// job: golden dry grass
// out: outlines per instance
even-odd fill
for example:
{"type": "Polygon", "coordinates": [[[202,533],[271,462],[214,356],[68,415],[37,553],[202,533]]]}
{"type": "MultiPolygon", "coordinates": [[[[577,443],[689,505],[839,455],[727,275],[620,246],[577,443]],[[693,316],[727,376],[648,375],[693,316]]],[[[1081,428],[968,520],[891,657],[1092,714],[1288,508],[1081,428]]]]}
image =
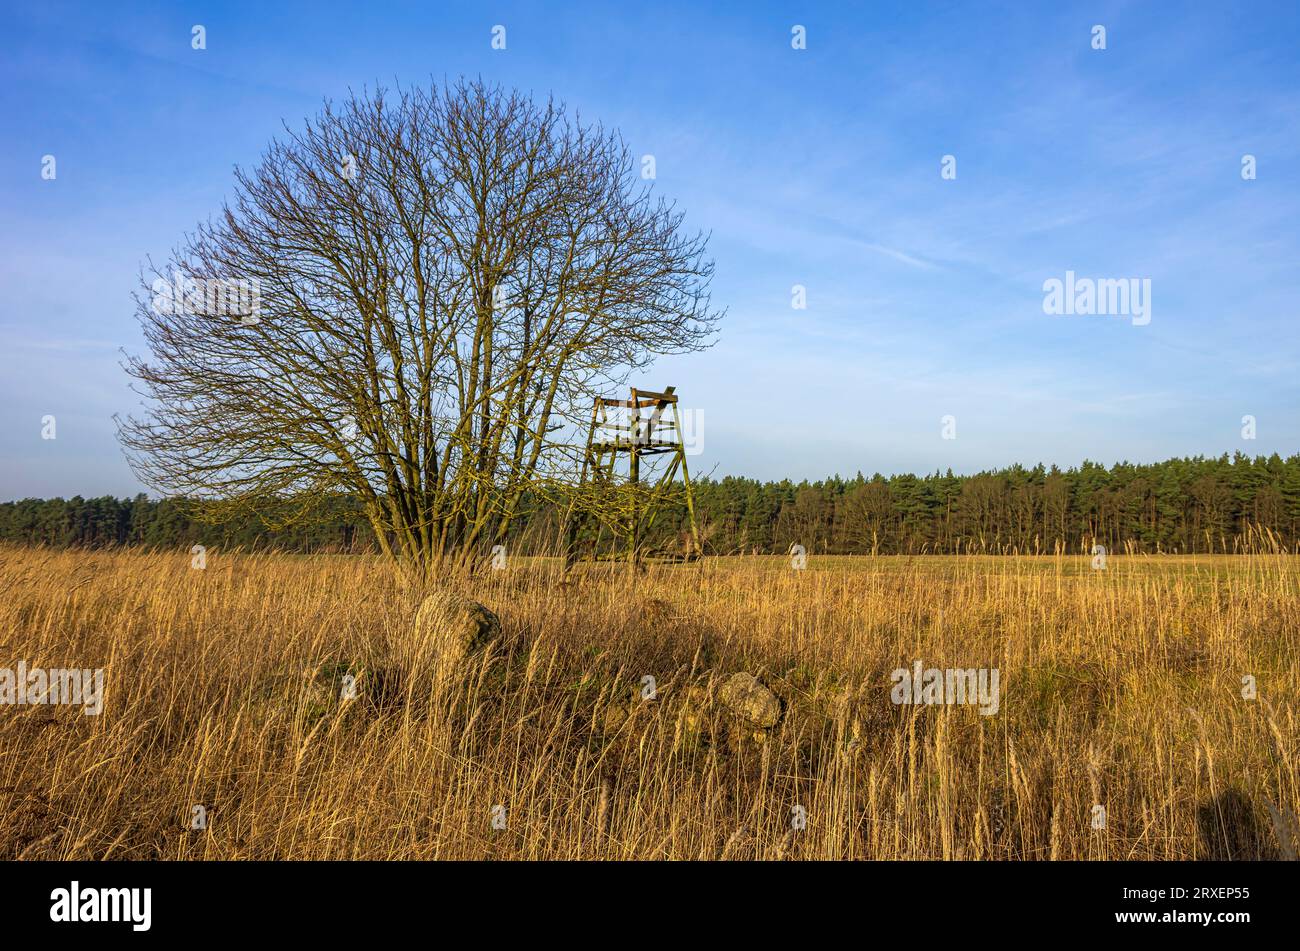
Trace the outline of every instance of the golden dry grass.
{"type": "Polygon", "coordinates": [[[189,554],[44,552],[0,548],[0,666],[106,668],[106,704],[100,717],[70,707],[0,706],[0,858],[213,859],[479,858],[1164,859],[1284,857],[1289,817],[1299,811],[1300,559],[1288,556],[1111,558],[1107,572],[1090,572],[1087,558],[812,558],[803,572],[779,558],[714,559],[628,577],[624,570],[590,566],[569,586],[550,562],[518,562],[459,585],[502,617],[501,650],[466,663],[452,687],[439,689],[429,651],[411,622],[420,599],[374,557],[209,554],[206,571],[191,570],[189,554]],[[891,704],[889,672],[919,659],[933,667],[998,667],[1002,709],[986,718],[972,708],[891,704]],[[784,720],[766,736],[735,730],[711,698],[728,673],[753,671],[784,699],[784,720]],[[339,702],[334,685],[345,670],[359,676],[359,699],[339,702]],[[195,803],[209,810],[206,831],[188,828],[195,803]],[[657,699],[639,699],[643,676],[656,677],[657,699]],[[1241,698],[1245,674],[1257,678],[1259,699],[1241,698]],[[1105,830],[1090,828],[1096,804],[1108,810],[1105,830]],[[491,828],[496,805],[504,806],[505,830],[491,828]],[[806,829],[791,827],[798,806],[806,810],[806,829]]]}

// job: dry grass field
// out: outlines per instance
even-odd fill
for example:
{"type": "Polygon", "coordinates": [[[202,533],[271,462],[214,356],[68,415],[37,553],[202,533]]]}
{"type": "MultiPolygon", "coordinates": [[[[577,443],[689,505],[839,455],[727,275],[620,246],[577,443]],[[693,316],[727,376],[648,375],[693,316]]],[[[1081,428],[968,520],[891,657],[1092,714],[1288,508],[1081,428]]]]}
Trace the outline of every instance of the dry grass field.
{"type": "Polygon", "coordinates": [[[0,859],[1173,859],[1294,857],[1300,777],[1300,558],[1281,556],[1111,558],[1106,571],[1091,571],[1086,557],[811,558],[802,572],[781,557],[723,558],[630,574],[622,567],[588,565],[567,585],[553,561],[516,562],[454,586],[498,613],[504,633],[495,647],[439,667],[437,638],[413,623],[422,593],[403,588],[376,557],[209,554],[205,570],[192,570],[189,554],[93,553],[0,549],[0,666],[105,668],[103,714],[66,706],[0,706],[0,859]],[[894,705],[889,673],[919,660],[927,667],[998,668],[1002,693],[997,714],[983,717],[974,706],[894,705]],[[781,721],[768,731],[742,726],[718,699],[721,684],[738,670],[753,673],[782,699],[781,721]],[[207,828],[191,829],[194,805],[204,806],[207,828]],[[1244,676],[1256,680],[1257,699],[1242,698],[1244,676]],[[356,699],[341,698],[348,673],[355,677],[356,699]],[[654,677],[654,699],[642,699],[644,676],[654,677]]]}

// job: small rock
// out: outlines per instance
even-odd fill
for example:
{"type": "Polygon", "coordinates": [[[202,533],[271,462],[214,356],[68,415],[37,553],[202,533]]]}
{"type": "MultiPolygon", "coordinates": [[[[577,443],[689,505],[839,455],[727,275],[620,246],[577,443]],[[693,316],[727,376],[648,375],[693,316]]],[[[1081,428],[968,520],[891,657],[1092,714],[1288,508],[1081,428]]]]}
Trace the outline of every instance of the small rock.
{"type": "Polygon", "coordinates": [[[364,667],[343,661],[326,661],[303,672],[305,700],[310,705],[329,708],[341,701],[356,699],[363,691],[368,672],[364,667]]]}
{"type": "Polygon", "coordinates": [[[726,739],[728,748],[734,752],[739,753],[762,748],[768,739],[766,730],[754,727],[738,720],[733,720],[727,727],[726,739]]]}
{"type": "Polygon", "coordinates": [[[684,729],[693,734],[698,734],[707,728],[709,718],[708,714],[709,700],[707,690],[700,685],[691,685],[686,688],[681,705],[680,718],[684,729]]]}
{"type": "Polygon", "coordinates": [[[297,676],[284,669],[276,670],[259,685],[249,704],[249,712],[259,727],[288,726],[296,722],[310,727],[328,715],[348,713],[370,697],[373,672],[362,665],[332,658],[301,670],[297,676]]]}
{"type": "Polygon", "coordinates": [[[781,702],[775,694],[749,673],[739,672],[731,676],[722,687],[719,694],[720,698],[733,714],[753,726],[765,729],[777,725],[781,716],[781,702]]]}
{"type": "Polygon", "coordinates": [[[711,742],[711,708],[708,692],[704,687],[697,685],[689,685],[679,696],[675,696],[673,701],[676,709],[676,725],[674,741],[674,751],[698,751],[711,742]]]}
{"type": "Polygon", "coordinates": [[[500,636],[501,624],[496,614],[480,603],[468,598],[443,592],[438,592],[425,598],[417,612],[416,625],[417,631],[433,633],[435,628],[440,628],[442,633],[451,635],[467,653],[480,649],[492,640],[500,636]]]}
{"type": "Polygon", "coordinates": [[[440,671],[447,671],[470,655],[482,649],[501,636],[501,624],[496,614],[480,603],[467,598],[440,591],[426,597],[416,614],[415,623],[417,637],[432,647],[436,655],[436,665],[440,671]]]}

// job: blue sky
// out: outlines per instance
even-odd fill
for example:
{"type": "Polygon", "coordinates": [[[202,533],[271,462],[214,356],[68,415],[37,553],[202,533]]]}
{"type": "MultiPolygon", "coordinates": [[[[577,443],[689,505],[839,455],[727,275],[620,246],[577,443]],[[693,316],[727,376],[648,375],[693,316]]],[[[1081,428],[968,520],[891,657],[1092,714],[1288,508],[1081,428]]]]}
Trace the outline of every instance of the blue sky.
{"type": "Polygon", "coordinates": [[[0,498],[135,493],[139,488],[117,447],[111,415],[136,407],[118,352],[142,350],[130,295],[145,257],[161,258],[230,193],[233,166],[253,164],[284,121],[294,126],[349,88],[475,75],[565,101],[585,117],[620,129],[634,153],[655,155],[658,191],[680,202],[690,226],[712,232],[716,301],[730,310],[714,349],[663,362],[641,382],[650,389],[671,383],[703,417],[703,450],[693,470],[771,478],[944,469],[967,472],[1018,462],[1152,461],[1183,454],[1300,452],[1300,348],[1295,331],[1300,290],[1300,5],[1289,3],[867,3],[851,11],[820,3],[677,4],[492,3],[470,11],[453,4],[132,4],[127,11],[54,3],[11,5],[0,49],[0,498]],[[1070,270],[1083,277],[1151,279],[1151,321],[1044,314],[1042,282],[1070,270]],[[792,25],[806,26],[807,50],[791,49],[792,25]],[[192,25],[206,27],[207,50],[191,49],[192,25]],[[1257,439],[1241,438],[1241,416],[1257,417],[1257,439]],[[507,49],[491,50],[491,28],[506,26],[507,49]],[[40,438],[45,414],[57,417],[57,439],[40,438]],[[1257,179],[1242,180],[1244,154],[1256,156],[1257,179]],[[807,288],[807,309],[791,308],[794,284],[807,288]],[[957,439],[941,439],[943,415],[955,416],[957,439]],[[956,179],[941,178],[942,156],[956,156],[956,179]],[[56,156],[57,179],[40,177],[45,154],[56,156]],[[1092,49],[1092,27],[1106,26],[1106,50],[1092,49]]]}

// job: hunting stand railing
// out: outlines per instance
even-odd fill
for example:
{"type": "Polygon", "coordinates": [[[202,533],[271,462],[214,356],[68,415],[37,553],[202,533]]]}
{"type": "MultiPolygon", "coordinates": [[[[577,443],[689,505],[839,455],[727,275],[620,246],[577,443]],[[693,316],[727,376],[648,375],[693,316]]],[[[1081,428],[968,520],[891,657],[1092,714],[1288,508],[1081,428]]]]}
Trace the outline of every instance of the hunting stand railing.
{"type": "Polygon", "coordinates": [[[627,560],[639,566],[646,556],[641,544],[665,501],[676,493],[675,478],[680,469],[681,489],[690,525],[685,552],[677,559],[694,560],[701,552],[677,397],[672,386],[660,392],[631,388],[629,399],[595,398],[578,489],[566,517],[565,567],[570,569],[579,558],[579,536],[584,526],[594,520],[598,527],[592,555],[597,558],[604,531],[627,538],[627,560]]]}

